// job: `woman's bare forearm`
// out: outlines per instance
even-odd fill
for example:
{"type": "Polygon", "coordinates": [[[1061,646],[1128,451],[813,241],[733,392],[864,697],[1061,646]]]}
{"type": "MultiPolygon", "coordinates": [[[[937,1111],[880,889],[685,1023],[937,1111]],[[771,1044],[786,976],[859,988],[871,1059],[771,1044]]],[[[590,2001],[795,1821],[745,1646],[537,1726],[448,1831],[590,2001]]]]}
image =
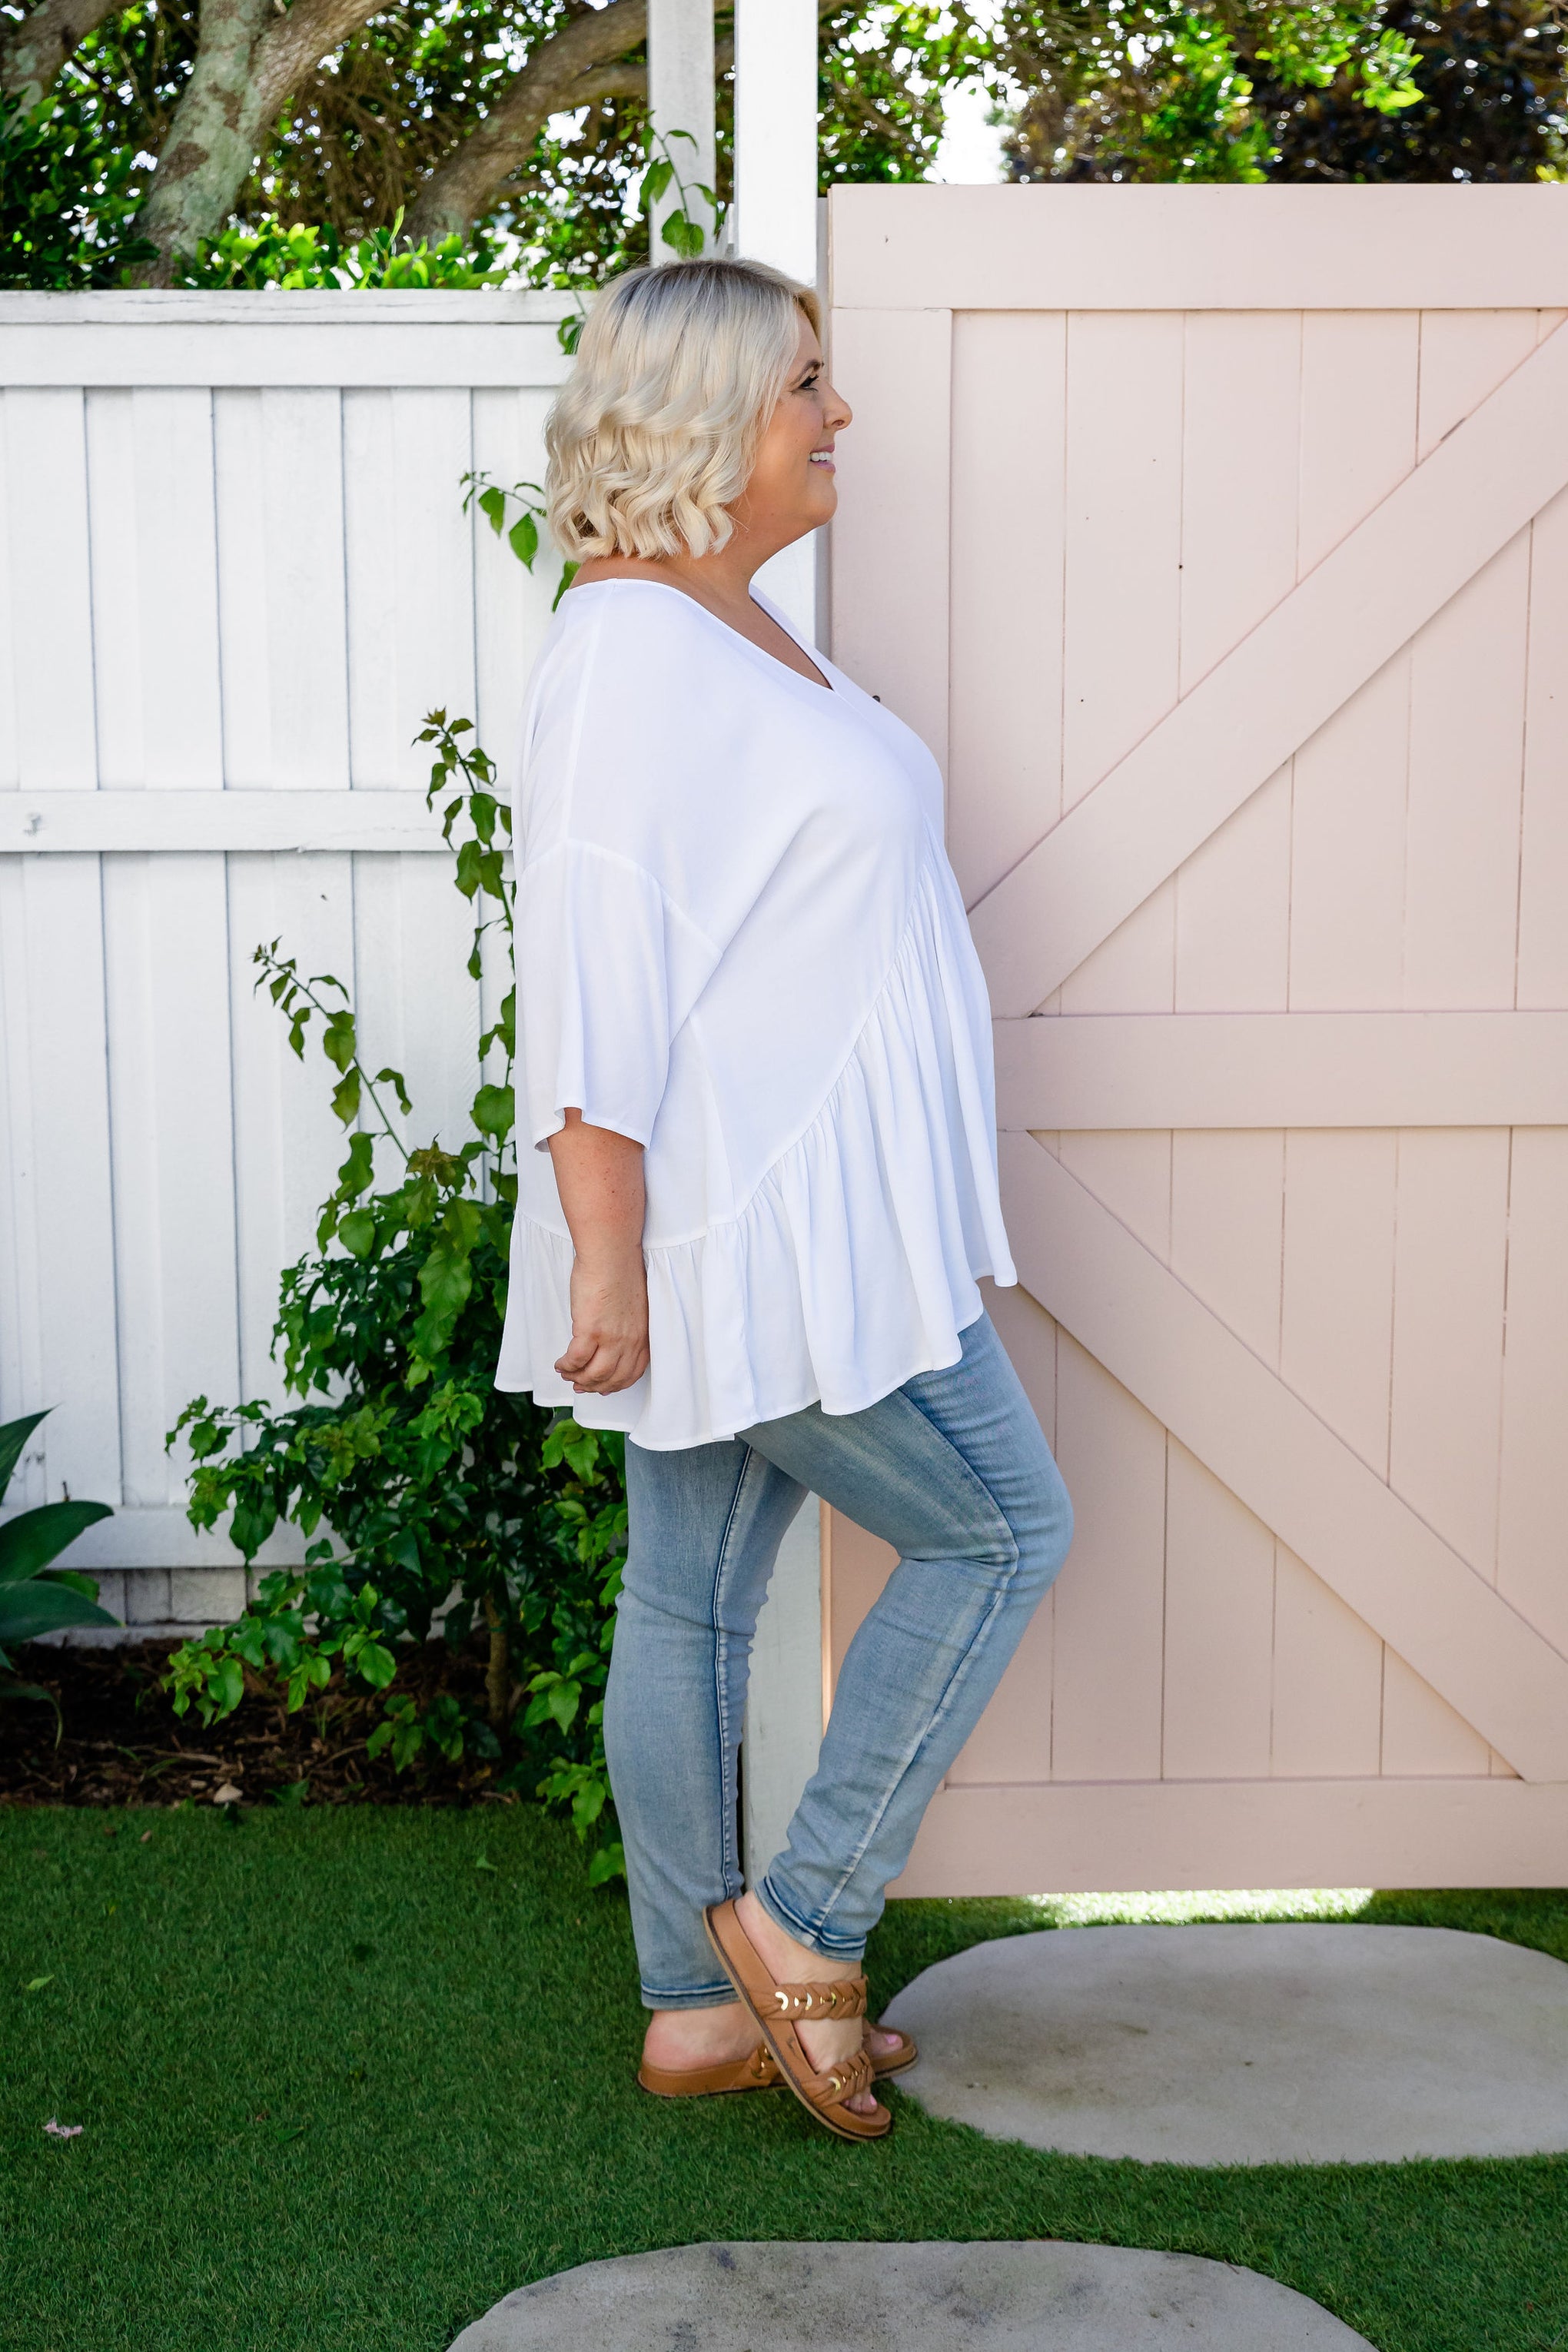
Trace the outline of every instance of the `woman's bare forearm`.
{"type": "Polygon", "coordinates": [[[579,1393],[610,1394],[633,1384],[648,1362],[647,1288],[642,1244],[646,1207],[642,1146],[624,1135],[584,1122],[579,1109],[568,1108],[565,1126],[549,1139],[557,1188],[575,1252],[571,1283],[572,1341],[555,1367],[579,1393]]]}

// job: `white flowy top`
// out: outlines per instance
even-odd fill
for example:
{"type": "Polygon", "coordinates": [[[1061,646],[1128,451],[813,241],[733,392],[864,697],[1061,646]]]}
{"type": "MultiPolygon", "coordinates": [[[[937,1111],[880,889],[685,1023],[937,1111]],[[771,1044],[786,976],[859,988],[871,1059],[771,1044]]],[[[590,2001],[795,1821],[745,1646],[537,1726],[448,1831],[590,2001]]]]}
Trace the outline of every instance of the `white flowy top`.
{"type": "Polygon", "coordinates": [[[498,1384],[659,1450],[706,1443],[816,1402],[835,1415],[865,1409],[918,1373],[960,1360],[960,1332],[983,1311],[975,1277],[1016,1281],[999,1205],[989,999],[942,837],[942,781],[932,755],[912,731],[813,651],[830,692],[764,653],[680,591],[651,581],[606,580],[564,596],[531,678],[516,790],[519,1193],[498,1384]],[[570,1340],[571,1244],[547,1144],[569,1108],[645,1145],[650,1365],[637,1383],[612,1396],[577,1395],[552,1368],[570,1340]]]}

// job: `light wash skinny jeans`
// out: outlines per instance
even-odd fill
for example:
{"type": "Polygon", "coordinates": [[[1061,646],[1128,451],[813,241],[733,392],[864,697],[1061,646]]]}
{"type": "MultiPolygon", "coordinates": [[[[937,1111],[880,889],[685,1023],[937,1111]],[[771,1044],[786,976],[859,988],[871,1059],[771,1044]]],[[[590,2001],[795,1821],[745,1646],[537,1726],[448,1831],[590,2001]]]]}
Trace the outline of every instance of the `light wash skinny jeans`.
{"type": "Polygon", "coordinates": [[[988,1702],[1033,1612],[1063,1563],[1073,1527],[1069,1500],[1038,1423],[988,1318],[965,1329],[960,1363],[917,1376],[866,1411],[835,1417],[816,1405],[718,1443],[661,1453],[626,1445],[630,1544],[605,1707],[609,1772],[623,1831],[643,2000],[649,2008],[690,2008],[734,1999],[706,1940],[701,1910],[743,1890],[737,1822],[737,1760],[753,1631],[784,1533],[810,1489],[898,1549],[900,1562],[847,1650],[815,1774],[755,1894],[776,1923],[795,1940],[833,1959],[858,1959],[883,1908],[885,1885],[902,1870],[925,1809],[988,1702]]]}

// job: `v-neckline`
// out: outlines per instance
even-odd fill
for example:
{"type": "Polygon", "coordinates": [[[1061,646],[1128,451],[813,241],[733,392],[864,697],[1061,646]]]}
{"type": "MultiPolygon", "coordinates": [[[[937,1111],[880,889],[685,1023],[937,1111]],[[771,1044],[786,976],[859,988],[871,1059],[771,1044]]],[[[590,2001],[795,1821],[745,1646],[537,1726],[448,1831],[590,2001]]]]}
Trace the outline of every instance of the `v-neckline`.
{"type": "MultiPolygon", "coordinates": [[[[837,698],[840,690],[818,669],[817,679],[809,678],[729,623],[697,598],[668,582],[620,575],[592,581],[566,591],[569,596],[601,588],[652,589],[675,595],[704,616],[730,638],[814,695],[821,693],[837,698]]],[[[755,608],[776,623],[816,668],[816,658],[778,615],[752,597],[755,608]]]]}

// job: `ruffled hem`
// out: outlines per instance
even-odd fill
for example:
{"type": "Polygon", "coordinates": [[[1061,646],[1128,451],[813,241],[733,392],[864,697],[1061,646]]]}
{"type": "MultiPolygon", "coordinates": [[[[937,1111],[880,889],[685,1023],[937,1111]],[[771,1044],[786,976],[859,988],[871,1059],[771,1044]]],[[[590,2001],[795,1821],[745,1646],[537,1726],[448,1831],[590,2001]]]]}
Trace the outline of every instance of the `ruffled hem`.
{"type": "Polygon", "coordinates": [[[742,1210],[692,1238],[647,1247],[650,1369],[637,1384],[611,1397],[578,1397],[552,1369],[570,1336],[571,1237],[520,1210],[514,1224],[507,1324],[495,1385],[569,1407],[584,1426],[623,1430],[649,1450],[671,1450],[715,1441],[817,1402],[834,1415],[863,1410],[917,1375],[961,1360],[960,1334],[983,1312],[977,1280],[1016,1281],[997,1192],[988,1012],[973,951],[956,951],[952,925],[964,921],[952,877],[928,865],[919,878],[910,920],[893,965],[835,1084],[814,1119],[769,1169],[742,1210]]]}

